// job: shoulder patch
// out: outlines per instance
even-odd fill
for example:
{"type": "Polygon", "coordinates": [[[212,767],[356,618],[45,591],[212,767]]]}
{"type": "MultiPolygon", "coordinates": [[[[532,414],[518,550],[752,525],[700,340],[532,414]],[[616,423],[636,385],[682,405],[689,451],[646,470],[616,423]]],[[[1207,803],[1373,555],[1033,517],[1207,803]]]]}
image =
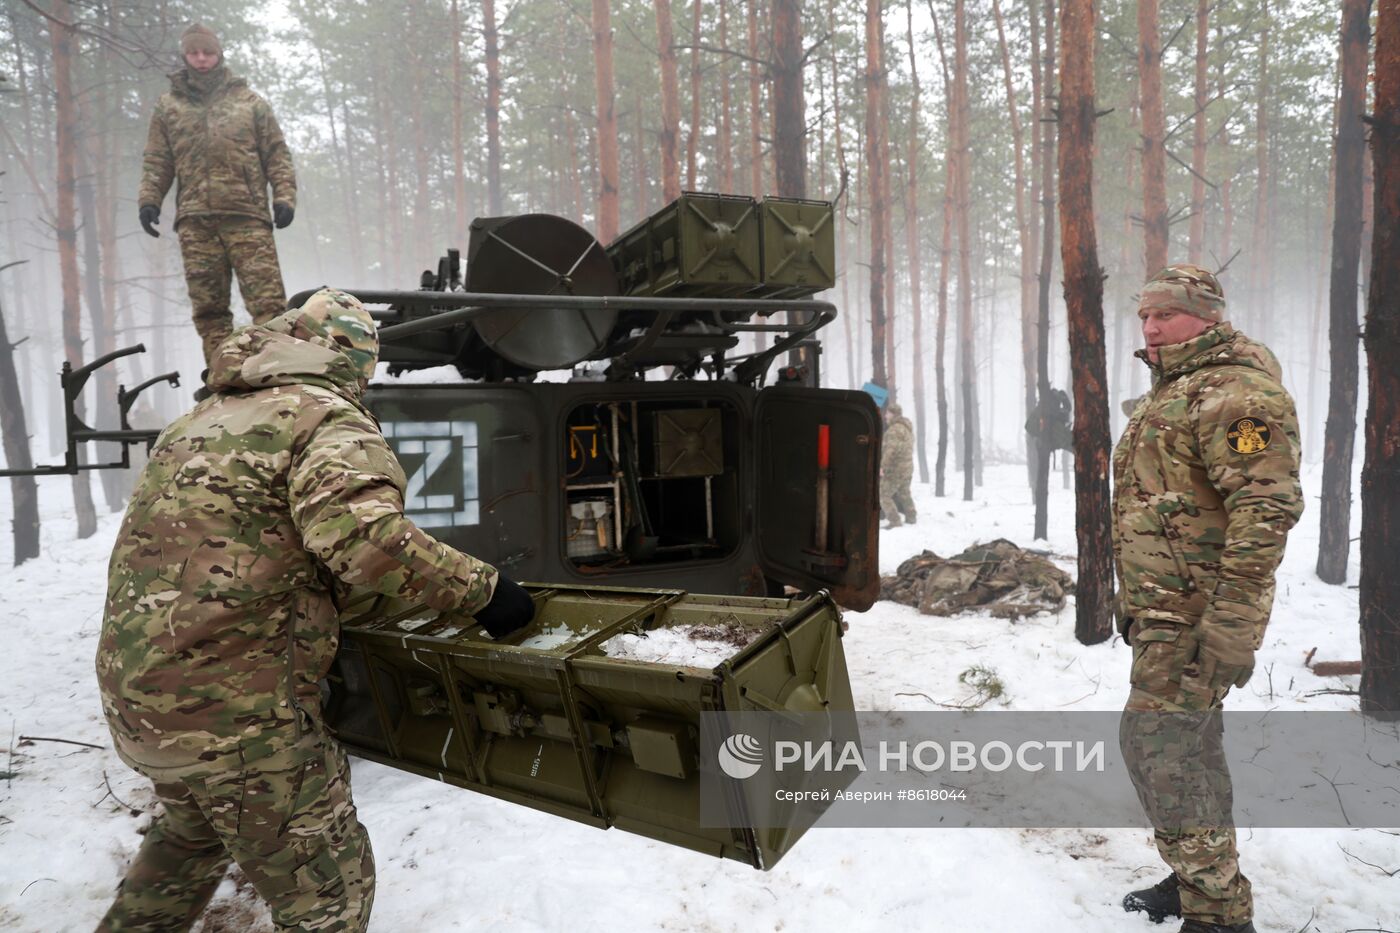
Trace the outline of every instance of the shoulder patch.
{"type": "Polygon", "coordinates": [[[1261,418],[1253,417],[1245,417],[1234,420],[1229,426],[1226,433],[1226,440],[1231,449],[1240,454],[1252,454],[1260,452],[1267,448],[1271,440],[1272,430],[1269,424],[1261,418]]]}

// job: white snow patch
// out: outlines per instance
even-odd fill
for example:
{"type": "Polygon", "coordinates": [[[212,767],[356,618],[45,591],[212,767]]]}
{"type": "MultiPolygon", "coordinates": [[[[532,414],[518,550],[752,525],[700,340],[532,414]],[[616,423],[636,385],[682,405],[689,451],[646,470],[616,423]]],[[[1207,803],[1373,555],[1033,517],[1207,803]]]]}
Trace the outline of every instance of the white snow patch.
{"type": "Polygon", "coordinates": [[[692,637],[689,627],[656,628],[643,635],[625,633],[615,636],[602,644],[604,654],[614,658],[712,669],[738,652],[740,648],[732,643],[718,640],[692,637]]]}
{"type": "MultiPolygon", "coordinates": [[[[1040,933],[1170,932],[1118,907],[1123,892],[1156,881],[1164,872],[1146,829],[812,830],[768,873],[614,830],[604,831],[357,759],[353,765],[355,800],[373,839],[379,882],[371,931],[668,929],[673,931],[806,930],[1025,930],[1040,933]]],[[[87,931],[96,926],[151,820],[151,783],[126,768],[111,750],[93,675],[108,557],[120,516],[103,513],[96,536],[75,541],[70,479],[41,478],[42,557],[11,569],[9,484],[0,484],[0,613],[5,622],[5,651],[0,653],[0,769],[13,775],[0,781],[0,930],[87,931]],[[102,747],[19,741],[19,736],[63,738],[102,747]]],[[[1072,601],[1061,613],[1008,622],[980,613],[938,619],[890,602],[846,617],[852,627],[842,640],[858,709],[929,709],[965,698],[958,674],[977,664],[994,669],[1006,685],[1010,709],[1119,709],[1126,698],[1130,651],[1118,640],[1087,648],[1074,641],[1072,601]]],[[[1397,880],[1362,862],[1400,869],[1395,836],[1376,830],[1273,830],[1240,831],[1241,858],[1254,887],[1260,931],[1396,929],[1397,880]]],[[[1320,469],[1305,472],[1308,510],[1293,533],[1278,581],[1278,596],[1254,680],[1227,700],[1230,709],[1355,710],[1357,697],[1315,692],[1326,687],[1355,689],[1358,677],[1318,678],[1302,662],[1313,646],[1320,661],[1358,658],[1357,590],[1316,580],[1320,469]]],[[[930,486],[914,485],[920,523],[881,533],[880,567],[886,573],[926,547],[945,555],[998,536],[1030,544],[1031,516],[1024,466],[990,465],[973,501],[933,497],[930,486]]],[[[1052,476],[1049,547],[1061,567],[1074,571],[1073,498],[1052,476]]],[[[248,921],[225,929],[270,932],[266,914],[226,882],[213,906],[248,921]]],[[[1353,550],[1349,583],[1357,581],[1357,552],[1353,550]]],[[[1360,527],[1358,496],[1352,526],[1360,527]]]]}

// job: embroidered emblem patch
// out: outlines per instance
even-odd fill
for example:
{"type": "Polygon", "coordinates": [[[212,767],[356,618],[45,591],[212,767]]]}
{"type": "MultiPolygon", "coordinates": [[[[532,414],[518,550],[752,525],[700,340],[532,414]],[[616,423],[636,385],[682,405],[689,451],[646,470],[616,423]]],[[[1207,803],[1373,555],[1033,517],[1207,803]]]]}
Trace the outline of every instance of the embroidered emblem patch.
{"type": "Polygon", "coordinates": [[[1228,426],[1226,439],[1231,449],[1242,454],[1253,454],[1264,450],[1270,443],[1272,431],[1268,423],[1258,418],[1247,417],[1237,419],[1228,426]]]}

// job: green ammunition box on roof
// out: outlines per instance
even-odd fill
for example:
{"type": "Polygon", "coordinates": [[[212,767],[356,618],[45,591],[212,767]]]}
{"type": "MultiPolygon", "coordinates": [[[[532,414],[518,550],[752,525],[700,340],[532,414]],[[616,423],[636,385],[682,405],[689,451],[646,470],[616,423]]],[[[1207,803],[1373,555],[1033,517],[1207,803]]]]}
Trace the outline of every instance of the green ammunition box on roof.
{"type": "Polygon", "coordinates": [[[743,295],[761,282],[761,233],[757,205],[751,197],[688,192],[632,228],[606,248],[618,275],[621,294],[635,296],[700,297],[725,297],[743,295]]]}

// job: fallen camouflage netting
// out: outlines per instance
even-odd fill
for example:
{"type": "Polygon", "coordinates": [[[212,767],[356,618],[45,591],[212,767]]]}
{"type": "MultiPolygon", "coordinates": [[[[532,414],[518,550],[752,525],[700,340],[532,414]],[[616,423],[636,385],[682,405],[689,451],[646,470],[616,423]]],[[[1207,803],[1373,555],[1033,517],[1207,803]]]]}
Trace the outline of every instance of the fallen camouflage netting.
{"type": "Polygon", "coordinates": [[[882,577],[881,598],[916,607],[923,614],[949,616],[970,609],[985,609],[996,617],[1013,619],[1041,612],[1056,612],[1064,607],[1066,594],[1074,591],[1073,579],[1040,554],[1022,549],[1006,539],[972,546],[955,556],[945,559],[928,550],[903,562],[894,575],[882,577]]]}

